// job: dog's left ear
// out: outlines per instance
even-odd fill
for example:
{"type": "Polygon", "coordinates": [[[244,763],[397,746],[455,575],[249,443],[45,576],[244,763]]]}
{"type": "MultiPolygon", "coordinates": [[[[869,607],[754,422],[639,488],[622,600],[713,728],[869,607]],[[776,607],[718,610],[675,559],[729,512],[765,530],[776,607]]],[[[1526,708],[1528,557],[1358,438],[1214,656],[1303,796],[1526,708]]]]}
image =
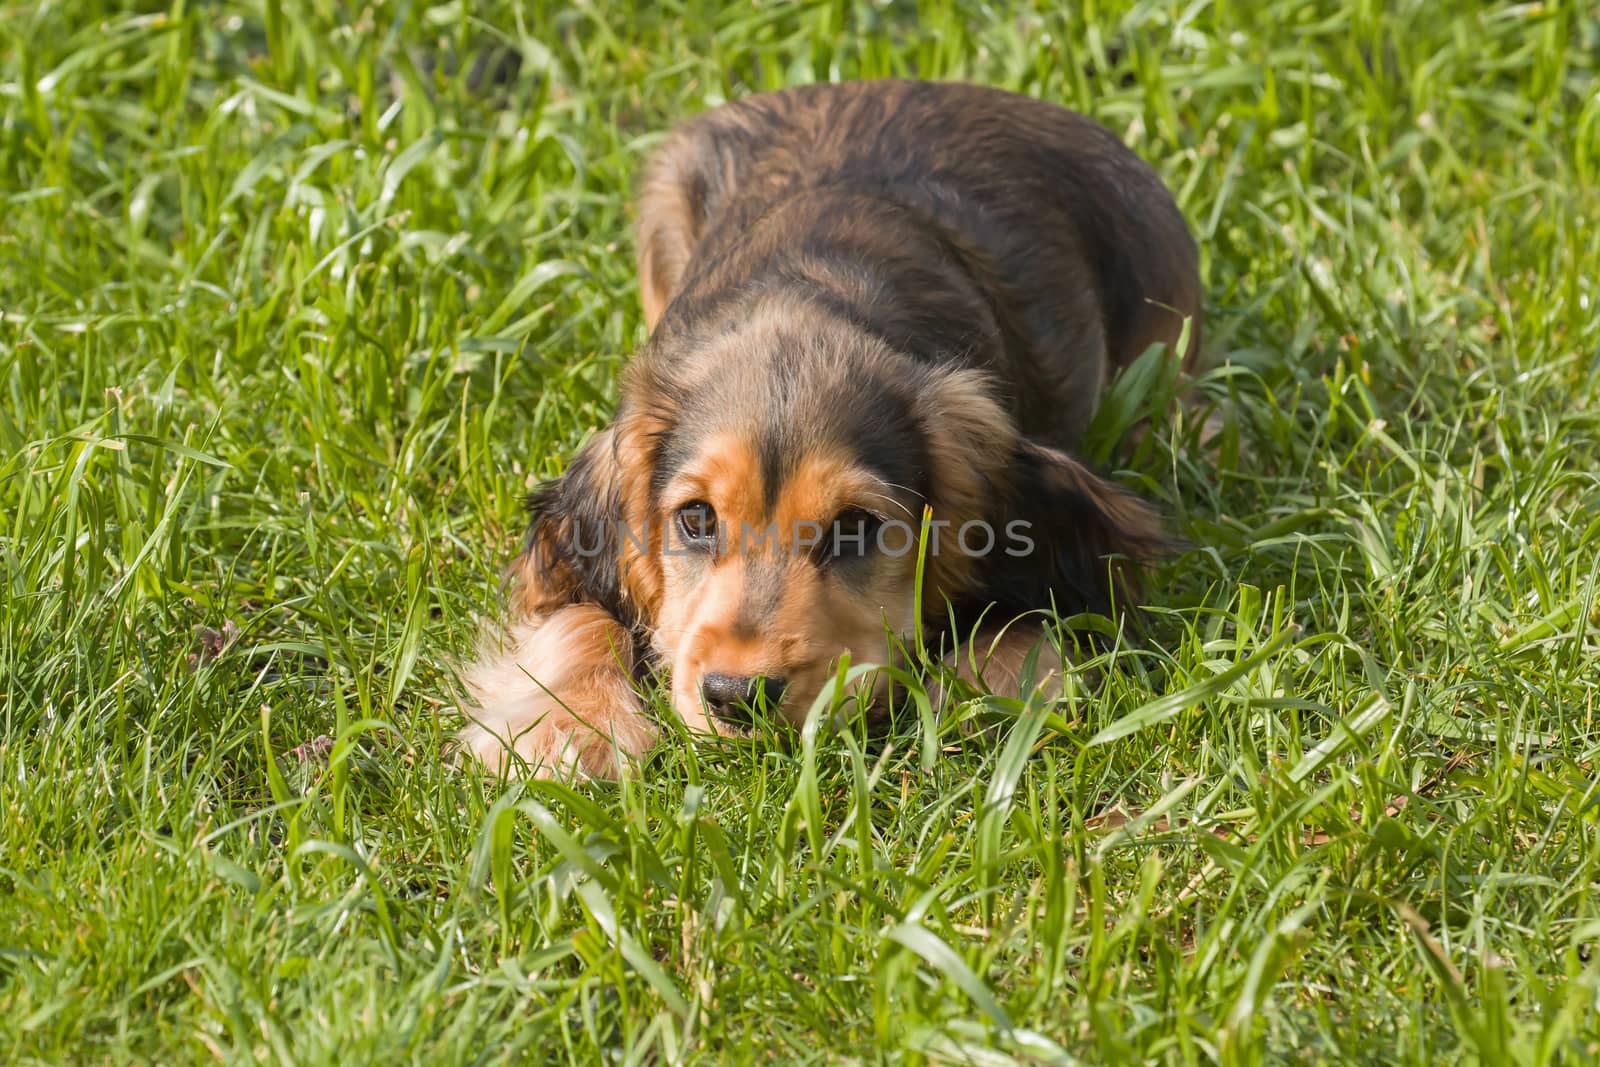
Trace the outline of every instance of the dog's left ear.
{"type": "Polygon", "coordinates": [[[1137,601],[1139,573],[1146,565],[1176,547],[1162,532],[1159,516],[1148,504],[1098,475],[1075,457],[1020,436],[1011,417],[994,397],[988,377],[971,369],[945,371],[919,389],[919,408],[929,443],[932,516],[956,529],[975,519],[989,525],[995,537],[991,549],[980,558],[948,549],[928,557],[926,604],[968,605],[981,611],[992,602],[1010,617],[1054,605],[1062,616],[1090,611],[1104,614],[1137,601]]]}
{"type": "Polygon", "coordinates": [[[1163,533],[1158,513],[1143,500],[1100,476],[1069,454],[1022,438],[1015,442],[1003,485],[997,487],[992,521],[997,542],[979,570],[980,596],[1014,613],[1054,606],[1062,616],[1088,612],[1111,616],[1114,609],[1130,607],[1139,599],[1139,576],[1145,567],[1173,549],[1174,543],[1163,533]]]}

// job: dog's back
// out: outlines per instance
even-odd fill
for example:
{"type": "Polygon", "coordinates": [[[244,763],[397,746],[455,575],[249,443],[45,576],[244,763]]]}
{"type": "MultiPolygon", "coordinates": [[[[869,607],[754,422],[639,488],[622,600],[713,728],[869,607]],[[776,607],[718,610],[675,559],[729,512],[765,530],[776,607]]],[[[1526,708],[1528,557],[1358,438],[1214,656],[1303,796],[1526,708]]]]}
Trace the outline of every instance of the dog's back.
{"type": "Polygon", "coordinates": [[[1195,247],[1180,213],[1158,176],[1111,133],[1083,116],[1032,98],[975,85],[907,81],[874,81],[809,86],[749,98],[706,113],[678,128],[658,154],[642,189],[639,224],[641,285],[648,322],[666,337],[711,329],[767,292],[798,290],[919,357],[969,362],[992,369],[1022,428],[1067,443],[1082,430],[1111,371],[1132,361],[1152,343],[1176,344],[1186,317],[1191,321],[1188,355],[1198,350],[1200,307],[1195,247]]]}

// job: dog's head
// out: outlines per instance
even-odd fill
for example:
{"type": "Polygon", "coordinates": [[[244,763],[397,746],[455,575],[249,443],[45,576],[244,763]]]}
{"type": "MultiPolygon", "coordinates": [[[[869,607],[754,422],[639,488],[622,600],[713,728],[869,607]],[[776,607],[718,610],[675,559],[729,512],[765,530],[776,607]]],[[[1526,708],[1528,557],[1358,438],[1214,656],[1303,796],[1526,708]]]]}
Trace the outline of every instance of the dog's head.
{"type": "Polygon", "coordinates": [[[1159,523],[1143,502],[1098,477],[1069,455],[1022,438],[981,372],[922,364],[839,318],[791,313],[760,315],[709,338],[657,338],[636,360],[625,380],[618,419],[587,445],[564,476],[535,493],[527,542],[515,568],[520,607],[538,614],[575,601],[595,601],[646,636],[671,670],[673,706],[692,728],[729,731],[748,723],[753,705],[798,723],[846,652],[854,663],[889,663],[893,636],[910,635],[916,610],[919,555],[925,560],[921,606],[931,622],[993,604],[996,619],[1037,608],[1109,613],[1125,560],[1143,561],[1161,545],[1159,523]]]}

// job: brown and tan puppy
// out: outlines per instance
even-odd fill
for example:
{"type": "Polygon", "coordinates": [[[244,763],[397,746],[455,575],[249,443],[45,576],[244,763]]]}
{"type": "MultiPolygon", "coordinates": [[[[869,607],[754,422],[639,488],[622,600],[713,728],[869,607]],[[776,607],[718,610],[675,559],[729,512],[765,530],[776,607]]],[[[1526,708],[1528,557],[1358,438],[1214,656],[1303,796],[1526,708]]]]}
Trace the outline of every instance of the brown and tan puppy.
{"type": "MultiPolygon", "coordinates": [[[[922,604],[926,629],[968,637],[981,616],[1000,625],[1031,609],[1111,612],[1122,559],[1139,564],[1163,544],[1158,519],[1145,504],[1091,472],[1067,451],[1087,425],[1109,378],[1156,342],[1174,346],[1188,318],[1195,352],[1201,307],[1194,245],[1178,209],[1154,172],[1100,125],[1054,105],[993,89],[961,84],[879,81],[805,87],[749,98],[694,118],[671,135],[649,169],[638,208],[639,273],[650,340],[626,368],[616,420],[584,447],[563,476],[533,494],[526,542],[512,569],[512,624],[465,675],[470,697],[464,747],[491,768],[608,776],[657,737],[635,689],[649,667],[669,669],[673,708],[693,730],[738,730],[755,706],[799,722],[846,653],[853,663],[889,663],[892,637],[913,633],[919,534],[927,542],[922,604]]],[[[1011,684],[1038,626],[978,646],[989,685],[1011,684]]]]}

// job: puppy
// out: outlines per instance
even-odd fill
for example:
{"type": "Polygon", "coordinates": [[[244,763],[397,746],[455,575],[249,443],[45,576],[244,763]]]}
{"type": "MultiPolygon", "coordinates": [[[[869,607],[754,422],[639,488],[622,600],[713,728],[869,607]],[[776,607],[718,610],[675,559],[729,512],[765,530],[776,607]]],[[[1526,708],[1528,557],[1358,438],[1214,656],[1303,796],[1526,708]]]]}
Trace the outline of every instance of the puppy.
{"type": "Polygon", "coordinates": [[[1147,505],[1090,471],[1070,454],[1110,376],[1155,344],[1174,346],[1188,320],[1191,352],[1198,350],[1200,296],[1194,243],[1172,198],[1153,171],[1099,124],[1049,103],[975,85],[877,81],[803,87],[744,99],[689,120],[666,140],[644,180],[637,222],[640,289],[650,339],[625,370],[615,421],[585,445],[563,476],[531,495],[526,540],[511,568],[511,623],[464,675],[469,697],[463,747],[491,769],[610,777],[657,738],[636,689],[643,672],[668,668],[673,709],[692,730],[738,731],[756,707],[798,723],[848,653],[851,663],[890,663],[895,642],[921,628],[963,640],[984,619],[967,672],[1009,686],[1041,630],[999,626],[1032,610],[1111,613],[1133,568],[1164,546],[1158,518],[1147,505]]]}

